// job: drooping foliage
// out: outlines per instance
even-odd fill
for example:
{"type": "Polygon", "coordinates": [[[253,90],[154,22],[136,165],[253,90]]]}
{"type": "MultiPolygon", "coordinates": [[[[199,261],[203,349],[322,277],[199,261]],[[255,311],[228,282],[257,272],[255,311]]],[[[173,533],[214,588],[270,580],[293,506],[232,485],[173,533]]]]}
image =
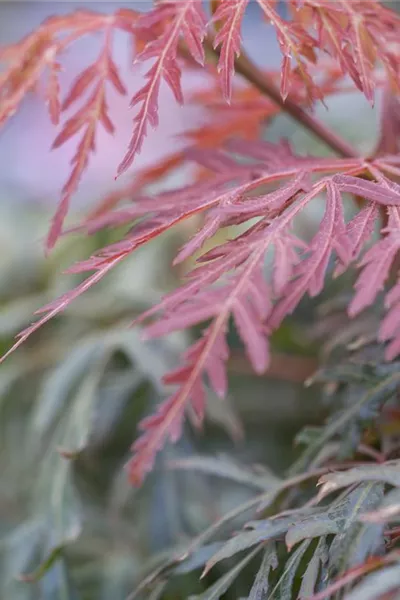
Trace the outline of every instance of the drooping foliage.
{"type": "MultiPolygon", "coordinates": [[[[78,286],[37,311],[41,318],[24,330],[6,356],[135,251],[183,222],[196,220],[198,229],[175,256],[174,265],[191,262],[184,283],[134,321],[136,325],[145,321],[144,335],[150,339],[201,326],[198,339],[184,352],[179,366],[163,376],[165,387],[174,387],[155,414],[144,419],[127,468],[131,482],[139,485],[152,468],[158,451],[169,441],[179,440],[186,415],[197,428],[203,423],[208,387],[222,398],[227,394],[228,329],[234,324],[255,373],[262,373],[270,366],[270,338],[305,298],[323,294],[328,273],[338,277],[354,266],[359,270],[346,310],[351,319],[373,305],[383,291],[385,310],[375,336],[384,344],[386,361],[393,361],[400,353],[400,285],[398,278],[400,239],[400,156],[398,152],[400,73],[400,17],[394,9],[373,0],[289,0],[289,17],[281,17],[275,0],[256,0],[266,28],[273,28],[283,57],[279,73],[261,70],[249,60],[241,41],[241,25],[248,6],[247,0],[213,0],[208,7],[198,0],[158,1],[146,14],[122,8],[110,16],[82,10],[63,17],[52,17],[21,41],[0,50],[0,125],[12,117],[27,94],[44,88],[50,119],[60,127],[54,149],[79,134],[76,153],[46,243],[50,250],[61,236],[73,232],[93,233],[104,228],[126,226],[126,235],[70,268],[69,273],[89,275],[78,286]],[[134,116],[131,141],[115,176],[128,171],[144,144],[149,127],[157,127],[160,87],[167,83],[177,102],[198,102],[206,107],[206,124],[186,134],[187,148],[181,152],[171,152],[164,162],[136,174],[132,182],[101,201],[82,223],[70,229],[63,227],[70,201],[96,148],[96,136],[99,124],[111,135],[114,129],[106,102],[109,85],[122,95],[128,94],[129,81],[123,82],[113,55],[113,34],[121,30],[134,49],[136,63],[151,61],[142,86],[130,101],[134,116]],[[365,157],[314,116],[313,108],[337,92],[357,91],[373,104],[378,91],[383,97],[380,135],[374,152],[365,157]],[[260,140],[262,127],[283,111],[323,142],[337,156],[322,157],[296,153],[287,139],[274,143],[260,140]],[[97,60],[78,73],[71,89],[62,95],[58,79],[64,51],[83,36],[100,32],[103,36],[97,60]],[[147,186],[187,163],[194,165],[192,182],[180,188],[151,194],[147,186]],[[323,214],[310,239],[302,239],[295,231],[297,222],[315,202],[324,205],[323,214]],[[205,91],[185,100],[181,85],[182,71],[201,70],[207,82],[205,91]],[[230,240],[208,246],[223,229],[230,232],[230,240]],[[351,206],[355,211],[349,219],[346,209],[351,206]]],[[[333,591],[380,566],[385,571],[397,568],[398,554],[391,552],[367,562],[384,545],[383,534],[369,546],[370,526],[357,523],[360,512],[377,509],[382,519],[385,485],[397,486],[399,481],[368,465],[369,472],[350,470],[345,484],[338,484],[339,478],[325,476],[318,502],[329,492],[345,487],[330,507],[294,507],[290,515],[252,523],[249,530],[238,535],[208,561],[207,571],[217,562],[249,547],[263,548],[262,571],[256,579],[249,598],[268,597],[269,573],[277,568],[275,541],[285,535],[287,549],[292,552],[271,593],[290,598],[296,571],[312,555],[299,592],[310,594],[324,581],[325,573],[341,575],[333,591]],[[337,557],[356,535],[365,536],[365,553],[337,557]]],[[[372,387],[313,439],[299,463],[302,471],[315,465],[316,455],[327,442],[352,428],[351,440],[358,439],[365,412],[374,411],[395,394],[399,382],[395,362],[391,373],[373,373],[368,380],[372,387]]],[[[201,597],[218,599],[253,557],[252,552],[201,597]]],[[[266,497],[271,501],[292,483],[276,481],[266,497]]],[[[372,573],[365,581],[379,587],[379,577],[372,573]]],[[[351,592],[357,599],[362,587],[351,592]]]]}

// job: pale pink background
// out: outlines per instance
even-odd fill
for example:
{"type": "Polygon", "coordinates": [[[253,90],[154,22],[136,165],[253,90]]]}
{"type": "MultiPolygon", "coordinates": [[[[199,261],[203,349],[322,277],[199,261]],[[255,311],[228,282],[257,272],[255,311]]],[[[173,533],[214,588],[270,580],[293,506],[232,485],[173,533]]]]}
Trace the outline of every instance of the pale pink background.
{"type": "MultiPolygon", "coordinates": [[[[23,104],[19,112],[0,132],[0,201],[8,197],[17,200],[34,200],[52,204],[56,202],[61,188],[69,172],[69,161],[73,154],[77,138],[56,151],[49,151],[56,132],[40,98],[31,95],[23,104]]],[[[112,116],[117,132],[113,138],[101,130],[98,136],[97,153],[93,156],[74,201],[76,206],[91,202],[95,198],[123,183],[123,178],[115,184],[114,177],[118,165],[123,156],[129,140],[134,112],[128,106],[130,97],[143,83],[142,68],[132,67],[126,37],[122,34],[115,38],[115,59],[119,65],[129,91],[129,97],[120,97],[110,90],[109,101],[112,116]]],[[[160,98],[160,126],[148,136],[141,154],[125,177],[132,177],[136,169],[156,162],[170,151],[180,147],[174,136],[199,123],[203,117],[201,110],[191,106],[180,107],[176,104],[170,91],[164,85],[160,98]]],[[[21,2],[0,2],[0,43],[5,44],[19,39],[42,21],[46,16],[70,11],[83,6],[108,13],[123,3],[21,2]]],[[[265,65],[279,65],[279,55],[274,37],[261,21],[255,5],[251,5],[244,27],[244,37],[248,52],[265,65]]],[[[87,38],[71,48],[63,62],[65,69],[62,79],[65,86],[72,77],[95,58],[101,39],[87,38]]],[[[184,76],[183,85],[185,91],[200,88],[205,84],[201,77],[184,76]]],[[[149,2],[124,3],[144,10],[150,6],[149,2]]]]}

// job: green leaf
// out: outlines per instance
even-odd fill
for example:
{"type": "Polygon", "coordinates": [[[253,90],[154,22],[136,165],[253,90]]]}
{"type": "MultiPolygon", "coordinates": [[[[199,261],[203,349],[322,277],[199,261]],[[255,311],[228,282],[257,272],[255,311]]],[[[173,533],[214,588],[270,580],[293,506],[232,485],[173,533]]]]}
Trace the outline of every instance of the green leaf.
{"type": "Polygon", "coordinates": [[[244,438],[244,433],[240,415],[237,408],[229,395],[224,400],[224,402],[220,402],[216,394],[211,391],[210,390],[206,397],[206,404],[205,408],[207,421],[213,423],[224,429],[234,442],[241,442],[244,438]]]}
{"type": "MultiPolygon", "coordinates": [[[[101,383],[98,389],[98,397],[94,406],[93,411],[92,425],[86,439],[87,446],[97,448],[103,444],[120,430],[119,426],[120,420],[124,418],[124,411],[129,410],[128,406],[131,401],[134,393],[137,407],[140,408],[138,389],[144,384],[143,374],[130,368],[125,371],[116,373],[107,378],[108,373],[102,378],[101,383]]],[[[125,481],[125,472],[123,475],[125,481]]],[[[128,490],[131,491],[131,485],[128,490]]]]}
{"type": "Polygon", "coordinates": [[[15,364],[3,365],[1,374],[0,385],[0,408],[1,406],[1,401],[7,398],[7,394],[18,379],[22,376],[23,372],[21,364],[17,364],[13,363],[15,364]]]}
{"type": "Polygon", "coordinates": [[[65,546],[75,541],[80,534],[82,525],[81,510],[81,504],[74,486],[72,478],[73,464],[67,461],[54,450],[49,452],[42,466],[43,473],[35,490],[35,512],[43,515],[43,535],[44,539],[42,549],[43,558],[41,563],[35,570],[36,578],[48,572],[54,563],[55,559],[59,557],[65,546]]]}
{"type": "Polygon", "coordinates": [[[292,549],[296,544],[305,539],[309,539],[321,536],[338,533],[340,530],[340,518],[336,518],[332,512],[327,511],[320,514],[311,515],[303,519],[300,517],[299,522],[292,526],[288,531],[285,540],[288,550],[292,549]]]}
{"type": "Polygon", "coordinates": [[[247,531],[234,535],[208,562],[204,574],[208,572],[213,566],[222,560],[230,557],[243,550],[263,541],[271,540],[285,533],[290,526],[294,523],[293,519],[286,518],[276,519],[277,520],[254,522],[255,529],[252,531],[247,531]]]}
{"type": "Polygon", "coordinates": [[[370,526],[366,526],[360,523],[360,515],[379,505],[382,500],[384,488],[382,484],[376,483],[364,483],[360,485],[348,495],[349,502],[349,506],[346,512],[343,516],[343,521],[341,532],[336,535],[330,547],[329,554],[329,569],[332,574],[341,573],[366,559],[381,543],[382,537],[377,529],[371,530],[370,526]]]}
{"type": "Polygon", "coordinates": [[[26,295],[12,300],[5,305],[1,306],[0,311],[0,336],[3,337],[15,335],[20,330],[28,324],[38,306],[41,306],[46,303],[47,297],[43,294],[28,294],[26,295]]]}
{"type": "MultiPolygon", "coordinates": [[[[57,471],[53,479],[53,483],[47,492],[47,497],[41,496],[41,507],[45,510],[45,514],[47,519],[46,527],[48,528],[49,549],[56,547],[61,547],[76,540],[81,530],[81,504],[78,498],[75,488],[71,479],[72,475],[72,465],[68,464],[63,458],[56,456],[59,460],[59,465],[57,471]]],[[[42,489],[42,494],[46,493],[46,489],[42,489]]]]}
{"type": "Polygon", "coordinates": [[[190,597],[189,600],[219,600],[232,584],[238,575],[251,560],[255,557],[258,552],[262,549],[263,545],[259,545],[236,565],[218,580],[208,589],[200,595],[190,597]]]}
{"type": "Polygon", "coordinates": [[[318,578],[320,567],[320,565],[325,565],[328,560],[328,549],[325,537],[321,537],[313,555],[309,562],[305,571],[302,577],[302,581],[299,594],[299,598],[307,598],[313,595],[318,578]]]}
{"type": "Polygon", "coordinates": [[[385,550],[385,545],[384,528],[383,524],[354,524],[352,534],[348,536],[347,544],[345,544],[345,549],[344,556],[346,559],[346,569],[350,569],[365,562],[368,557],[382,554],[385,550]]]}
{"type": "Polygon", "coordinates": [[[351,404],[333,419],[323,430],[320,436],[317,436],[311,443],[306,450],[292,466],[289,471],[289,475],[293,475],[305,471],[315,456],[327,442],[345,429],[353,419],[359,418],[360,413],[364,408],[373,406],[375,411],[379,409],[397,390],[400,383],[400,372],[398,371],[380,381],[373,387],[363,394],[359,400],[351,404]]]}
{"type": "Polygon", "coordinates": [[[96,361],[102,349],[92,340],[89,341],[74,348],[67,358],[63,361],[54,369],[50,373],[45,379],[36,404],[36,409],[33,415],[32,428],[32,437],[40,441],[55,425],[65,407],[66,402],[72,393],[74,388],[85,374],[90,364],[96,361]]]}
{"type": "Polygon", "coordinates": [[[21,574],[20,577],[21,580],[27,582],[36,582],[43,577],[46,573],[62,555],[63,546],[59,546],[52,549],[52,550],[45,559],[34,572],[21,574]]]}
{"type": "MultiPolygon", "coordinates": [[[[131,330],[114,329],[101,336],[95,335],[76,347],[58,367],[52,370],[43,385],[42,390],[37,402],[37,408],[33,416],[32,431],[33,440],[39,440],[55,427],[61,417],[66,403],[72,395],[77,393],[77,388],[83,379],[83,387],[89,390],[95,383],[86,383],[88,368],[92,365],[97,374],[93,376],[99,378],[111,356],[118,350],[122,350],[127,356],[135,368],[150,381],[155,389],[161,391],[161,379],[168,367],[163,345],[154,346],[144,345],[140,340],[138,333],[131,330]]],[[[84,389],[81,394],[85,393],[84,389]]]]}
{"type": "Polygon", "coordinates": [[[378,375],[374,366],[367,364],[360,364],[347,361],[347,362],[324,368],[316,372],[307,382],[308,385],[320,382],[325,382],[348,383],[365,385],[367,383],[376,384],[378,375]]]}
{"type": "Polygon", "coordinates": [[[278,589],[279,591],[279,598],[282,600],[291,600],[292,596],[292,589],[295,576],[298,568],[302,559],[310,544],[310,540],[304,540],[291,555],[287,562],[283,573],[271,593],[269,597],[270,598],[274,597],[278,589]]]}
{"type": "Polygon", "coordinates": [[[67,564],[62,552],[61,553],[57,560],[53,563],[52,568],[47,570],[46,574],[41,578],[40,583],[41,597],[44,600],[78,600],[78,596],[76,590],[71,581],[67,564]]]}
{"type": "Polygon", "coordinates": [[[151,592],[149,596],[148,595],[148,600],[159,600],[161,599],[167,585],[167,582],[162,581],[157,584],[151,592]]]}
{"type": "Polygon", "coordinates": [[[339,489],[345,487],[358,483],[370,481],[383,482],[393,486],[400,487],[400,460],[396,460],[378,465],[373,464],[352,468],[342,472],[330,473],[322,476],[317,484],[322,486],[319,493],[319,497],[322,498],[339,489]]]}
{"type": "Polygon", "coordinates": [[[306,426],[296,435],[295,440],[295,444],[298,445],[304,444],[304,445],[308,446],[313,443],[319,438],[323,431],[324,427],[320,426],[306,426]]]}
{"type": "MultiPolygon", "coordinates": [[[[364,492],[361,485],[350,493],[338,498],[328,509],[318,512],[314,512],[310,515],[303,517],[299,515],[297,522],[288,530],[285,540],[289,550],[296,544],[306,538],[312,538],[316,537],[342,533],[349,525],[349,520],[353,515],[355,510],[358,510],[358,503],[360,498],[364,503],[364,492]]],[[[368,503],[373,504],[379,502],[374,486],[368,488],[368,503]]]]}
{"type": "Polygon", "coordinates": [[[249,595],[247,600],[263,600],[268,593],[269,585],[269,576],[271,569],[274,570],[278,567],[278,558],[276,552],[275,543],[267,543],[262,561],[249,595]]]}
{"type": "Polygon", "coordinates": [[[96,600],[122,599],[127,600],[128,595],[137,578],[137,564],[136,553],[130,548],[120,548],[115,552],[105,552],[101,566],[101,574],[98,575],[101,582],[100,593],[96,596],[96,600]]]}
{"type": "Polygon", "coordinates": [[[53,441],[54,445],[65,458],[75,458],[85,447],[88,441],[94,416],[95,403],[97,399],[97,392],[103,372],[103,364],[98,368],[92,369],[83,380],[75,396],[71,407],[62,422],[60,429],[59,442],[56,435],[53,441]]]}
{"type": "Polygon", "coordinates": [[[133,366],[141,372],[147,380],[151,382],[158,393],[163,394],[165,391],[161,381],[163,376],[171,366],[166,352],[165,344],[160,340],[143,343],[138,332],[131,330],[120,330],[110,338],[109,342],[113,348],[122,350],[130,360],[133,366]]]}
{"type": "Polygon", "coordinates": [[[400,510],[400,490],[396,488],[387,493],[382,503],[376,510],[366,513],[360,517],[362,521],[370,523],[389,523],[393,521],[397,522],[399,520],[400,510]]]}
{"type": "Polygon", "coordinates": [[[187,469],[201,472],[207,474],[229,479],[236,482],[256,487],[262,490],[267,490],[279,484],[280,480],[270,472],[263,474],[259,474],[255,473],[248,467],[243,466],[227,457],[217,457],[219,458],[200,456],[193,456],[188,458],[175,460],[170,462],[169,467],[176,469],[187,469]]]}
{"type": "Polygon", "coordinates": [[[157,560],[158,564],[144,577],[136,588],[129,596],[126,600],[134,600],[142,591],[150,586],[159,579],[161,579],[170,573],[177,575],[182,575],[187,574],[204,566],[211,556],[223,546],[223,542],[216,542],[201,547],[197,549],[186,559],[182,560],[182,554],[183,550],[177,550],[173,552],[169,550],[165,553],[166,557],[163,556],[157,560]]]}
{"type": "Polygon", "coordinates": [[[175,574],[186,574],[198,569],[204,565],[220,548],[224,545],[223,542],[215,542],[200,548],[191,555],[188,559],[184,561],[180,564],[176,566],[173,570],[175,574]]]}
{"type": "Polygon", "coordinates": [[[12,530],[10,533],[0,540],[0,550],[1,566],[0,589],[2,598],[12,598],[18,600],[31,597],[26,585],[19,581],[21,575],[31,569],[40,549],[43,539],[43,522],[39,517],[26,522],[12,530]]]}
{"type": "Polygon", "coordinates": [[[219,529],[228,522],[234,519],[240,515],[252,509],[255,509],[259,505],[267,506],[273,502],[281,490],[282,486],[278,486],[277,488],[271,491],[265,492],[254,497],[239,505],[226,513],[200,534],[191,542],[187,551],[182,558],[186,558],[186,555],[191,553],[201,546],[215,534],[218,529],[219,529]]]}

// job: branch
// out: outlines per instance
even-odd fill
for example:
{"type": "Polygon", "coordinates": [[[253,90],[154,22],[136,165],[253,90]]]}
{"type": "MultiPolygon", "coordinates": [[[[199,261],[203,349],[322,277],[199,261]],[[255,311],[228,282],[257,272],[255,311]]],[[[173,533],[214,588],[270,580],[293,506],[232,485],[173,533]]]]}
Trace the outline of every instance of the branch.
{"type": "MultiPolygon", "coordinates": [[[[279,106],[283,111],[325,143],[329,148],[335,151],[341,156],[349,158],[356,158],[360,155],[350,144],[321,122],[308,113],[295,103],[289,99],[283,100],[277,87],[265,75],[257,66],[252,63],[243,50],[240,55],[235,61],[235,68],[236,72],[241,74],[246,80],[254,85],[261,93],[269,98],[279,106]]],[[[209,54],[219,57],[219,49],[214,49],[213,38],[209,35],[204,42],[205,47],[209,54]]]]}

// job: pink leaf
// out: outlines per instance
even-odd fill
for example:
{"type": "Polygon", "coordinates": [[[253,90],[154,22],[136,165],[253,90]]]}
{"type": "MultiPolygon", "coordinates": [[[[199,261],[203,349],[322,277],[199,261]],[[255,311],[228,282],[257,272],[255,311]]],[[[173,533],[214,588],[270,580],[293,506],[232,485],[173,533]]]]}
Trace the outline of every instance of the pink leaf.
{"type": "Polygon", "coordinates": [[[347,259],[340,258],[341,262],[337,266],[334,273],[335,276],[342,274],[344,272],[351,262],[357,259],[362,249],[368,242],[373,232],[379,213],[378,209],[375,203],[370,202],[366,207],[359,211],[353,219],[347,224],[346,228],[347,238],[350,244],[350,253],[347,259]]]}
{"type": "MultiPolygon", "coordinates": [[[[336,187],[332,182],[334,178],[327,185],[327,196],[326,209],[318,231],[309,245],[307,257],[297,264],[293,272],[293,278],[281,291],[281,298],[275,307],[269,321],[270,327],[277,327],[286,315],[291,314],[306,293],[312,296],[319,294],[323,286],[326,271],[331,254],[334,248],[344,244],[344,240],[347,242],[344,230],[344,224],[341,217],[341,198],[336,187]]],[[[313,196],[317,195],[314,188],[313,196]]]]}
{"type": "Polygon", "coordinates": [[[400,248],[400,230],[399,226],[400,222],[399,208],[389,208],[389,227],[391,231],[374,245],[364,256],[360,264],[363,269],[355,284],[356,292],[349,306],[348,311],[350,316],[354,316],[370,305],[375,299],[377,295],[383,288],[393,262],[400,248]]]}
{"type": "Polygon", "coordinates": [[[214,49],[221,45],[221,50],[218,65],[218,71],[221,75],[221,81],[224,98],[230,103],[232,92],[232,80],[235,70],[234,64],[236,59],[240,54],[242,40],[241,39],[241,23],[249,0],[220,0],[212,21],[220,26],[215,38],[214,43],[214,49]]]}
{"type": "Polygon", "coordinates": [[[158,126],[158,99],[161,82],[164,80],[169,86],[178,102],[183,102],[180,80],[181,76],[181,71],[177,61],[178,45],[182,36],[193,58],[202,64],[204,60],[202,42],[206,32],[206,20],[200,0],[177,0],[166,3],[157,4],[150,14],[145,15],[137,24],[138,28],[145,26],[153,26],[163,23],[164,19],[168,18],[168,24],[163,28],[163,33],[153,40],[149,41],[137,59],[141,61],[156,58],[156,60],[146,75],[147,82],[132,99],[131,106],[140,105],[139,111],[134,120],[134,129],[127,153],[118,168],[118,176],[127,170],[132,163],[136,155],[140,152],[147,133],[148,125],[154,128],[158,126]]]}
{"type": "Polygon", "coordinates": [[[37,314],[46,313],[45,316],[18,334],[18,339],[14,344],[0,359],[0,363],[2,362],[31,336],[35,332],[54,317],[66,309],[70,303],[74,301],[78,297],[99,281],[115,266],[124,258],[124,255],[117,256],[112,260],[104,262],[102,266],[98,268],[96,273],[91,276],[73,290],[65,294],[55,301],[37,311],[37,314]]]}
{"type": "Polygon", "coordinates": [[[342,192],[350,193],[385,206],[396,205],[400,205],[400,186],[382,176],[382,182],[374,182],[347,175],[335,175],[332,181],[338,188],[342,192]]]}

